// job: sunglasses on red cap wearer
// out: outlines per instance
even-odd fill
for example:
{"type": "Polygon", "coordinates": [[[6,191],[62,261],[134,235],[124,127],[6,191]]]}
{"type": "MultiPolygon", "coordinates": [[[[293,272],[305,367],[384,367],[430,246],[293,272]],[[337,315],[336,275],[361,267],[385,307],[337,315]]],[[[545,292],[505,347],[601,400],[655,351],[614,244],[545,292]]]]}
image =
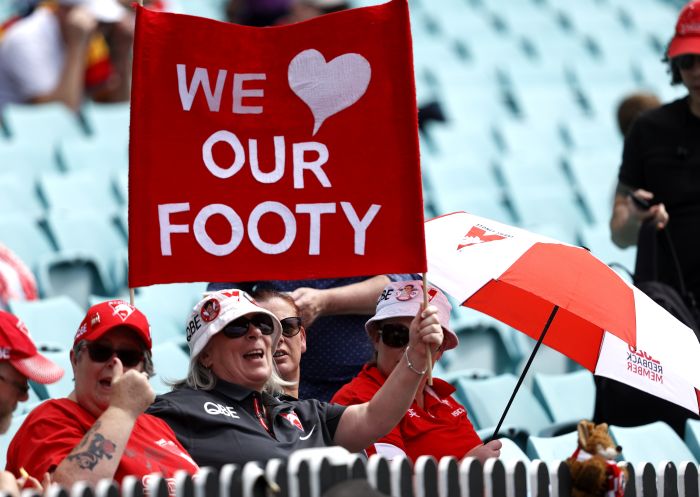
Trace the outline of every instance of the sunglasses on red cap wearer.
{"type": "Polygon", "coordinates": [[[689,70],[693,68],[695,64],[700,63],[700,54],[683,54],[672,59],[674,63],[679,69],[684,70],[689,70]]]}
{"type": "Polygon", "coordinates": [[[113,349],[110,345],[98,342],[92,342],[84,345],[92,362],[103,363],[109,361],[115,354],[119,359],[125,368],[130,368],[135,367],[144,360],[144,352],[141,350],[132,348],[122,349],[113,349]]]}

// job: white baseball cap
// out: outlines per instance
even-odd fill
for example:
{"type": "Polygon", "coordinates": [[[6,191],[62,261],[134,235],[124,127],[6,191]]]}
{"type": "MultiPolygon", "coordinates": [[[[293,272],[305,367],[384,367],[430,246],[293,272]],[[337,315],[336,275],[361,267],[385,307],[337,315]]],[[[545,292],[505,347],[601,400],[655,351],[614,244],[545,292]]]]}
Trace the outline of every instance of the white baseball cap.
{"type": "Polygon", "coordinates": [[[76,6],[80,5],[86,7],[88,10],[98,21],[106,23],[113,23],[118,21],[123,18],[127,11],[117,0],[59,0],[59,5],[72,6],[76,6]]]}
{"type": "MultiPolygon", "coordinates": [[[[365,327],[368,333],[377,329],[379,322],[389,318],[398,317],[415,317],[423,303],[423,286],[420,280],[392,282],[385,287],[377,303],[376,314],[366,322],[365,327]]],[[[445,295],[438,288],[428,285],[428,303],[438,308],[438,318],[444,333],[443,350],[448,350],[457,347],[459,341],[455,332],[451,329],[449,324],[451,305],[445,295]]]]}
{"type": "Polygon", "coordinates": [[[271,312],[259,306],[250,295],[240,289],[231,289],[207,293],[194,307],[186,323],[186,331],[187,341],[189,345],[191,358],[195,358],[204,348],[212,337],[223,329],[226,325],[240,317],[250,314],[264,314],[270,316],[273,323],[272,350],[274,354],[281,335],[282,327],[278,318],[271,312]]]}

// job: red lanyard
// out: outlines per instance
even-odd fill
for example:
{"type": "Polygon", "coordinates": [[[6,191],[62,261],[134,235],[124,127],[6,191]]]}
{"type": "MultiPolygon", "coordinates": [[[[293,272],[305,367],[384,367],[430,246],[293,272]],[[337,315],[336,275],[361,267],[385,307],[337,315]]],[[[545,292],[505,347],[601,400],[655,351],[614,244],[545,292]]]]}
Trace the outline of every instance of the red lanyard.
{"type": "Polygon", "coordinates": [[[260,406],[257,396],[253,397],[255,413],[260,423],[267,432],[271,435],[273,435],[266,421],[265,410],[264,404],[261,411],[260,406]]]}

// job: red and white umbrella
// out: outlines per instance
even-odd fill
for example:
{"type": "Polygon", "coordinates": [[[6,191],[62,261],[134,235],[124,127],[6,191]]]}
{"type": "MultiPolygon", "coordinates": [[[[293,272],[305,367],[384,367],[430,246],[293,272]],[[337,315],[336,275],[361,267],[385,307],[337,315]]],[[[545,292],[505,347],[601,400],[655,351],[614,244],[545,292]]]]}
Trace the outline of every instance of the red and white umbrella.
{"type": "Polygon", "coordinates": [[[485,313],[536,339],[544,335],[543,343],[567,356],[595,374],[615,379],[699,413],[700,363],[700,345],[693,331],[678,320],[585,249],[475,215],[458,212],[425,222],[425,232],[429,280],[464,305],[485,313]]]}

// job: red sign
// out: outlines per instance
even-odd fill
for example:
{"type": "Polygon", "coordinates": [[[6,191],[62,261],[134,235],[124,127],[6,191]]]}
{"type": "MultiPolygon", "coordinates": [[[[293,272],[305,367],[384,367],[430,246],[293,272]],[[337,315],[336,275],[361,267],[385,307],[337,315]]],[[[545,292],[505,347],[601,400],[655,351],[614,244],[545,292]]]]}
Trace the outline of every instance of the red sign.
{"type": "Polygon", "coordinates": [[[129,283],[131,287],[170,282],[316,278],[425,271],[423,213],[418,152],[417,119],[407,2],[394,0],[386,4],[332,14],[290,26],[251,28],[195,17],[137,9],[131,115],[129,198],[129,283]]]}

